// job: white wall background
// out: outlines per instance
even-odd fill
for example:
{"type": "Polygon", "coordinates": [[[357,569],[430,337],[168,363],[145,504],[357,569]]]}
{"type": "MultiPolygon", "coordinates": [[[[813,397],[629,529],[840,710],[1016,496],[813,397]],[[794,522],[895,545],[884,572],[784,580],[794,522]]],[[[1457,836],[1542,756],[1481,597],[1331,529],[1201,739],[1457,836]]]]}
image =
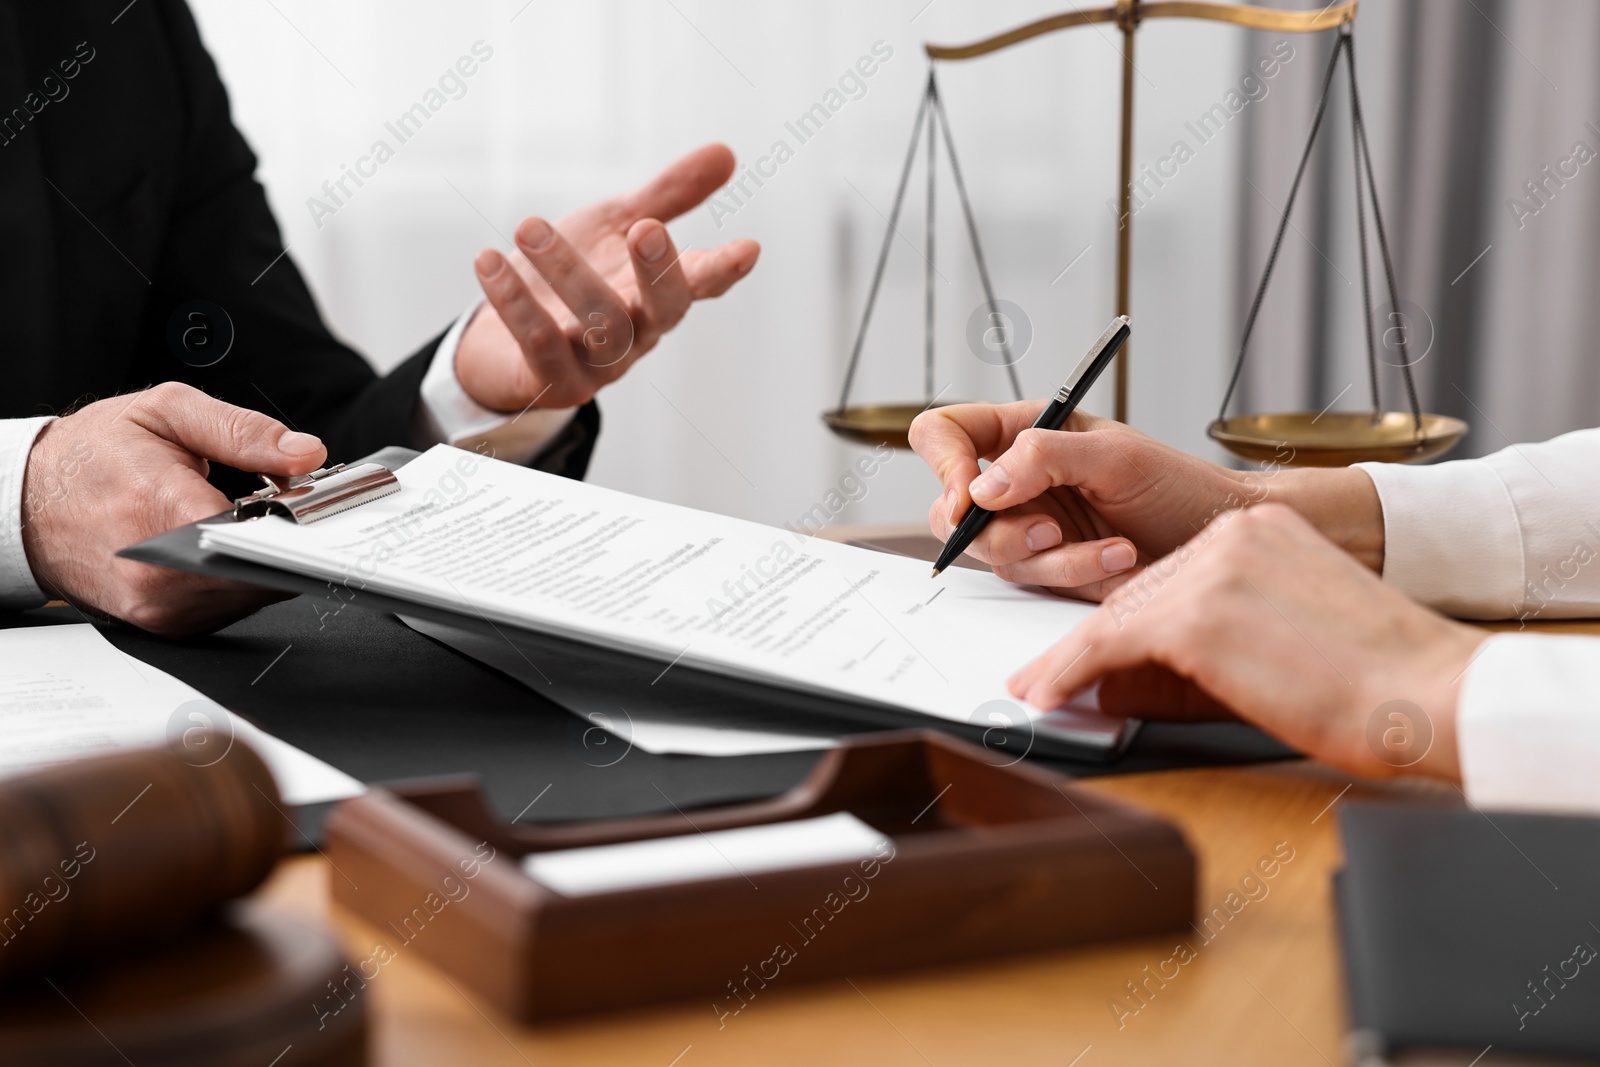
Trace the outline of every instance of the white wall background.
{"type": "MultiPolygon", "coordinates": [[[[835,401],[926,70],[921,41],[963,42],[1060,10],[1060,0],[998,0],[980,5],[944,0],[787,0],[757,5],[720,0],[462,0],[452,3],[285,0],[192,0],[291,248],[335,328],[381,367],[390,367],[441,329],[475,297],[471,258],[532,212],[553,216],[638,182],[675,155],[706,140],[725,140],[746,163],[785,138],[797,153],[736,215],[717,224],[705,208],[671,225],[679,247],[750,236],[764,245],[760,266],[726,298],[700,307],[625,379],[601,395],[606,427],[590,477],[625,490],[774,523],[796,519],[840,479],[859,452],[829,436],[817,416],[835,401]],[[478,39],[494,48],[493,59],[333,217],[316,226],[305,201],[358,157],[478,39]],[[785,129],[880,39],[894,56],[812,141],[798,146],[785,129]]],[[[941,83],[999,295],[1028,310],[1036,338],[1018,370],[1030,396],[1050,392],[1111,314],[1115,223],[1104,202],[1115,194],[1119,59],[1114,30],[1070,30],[988,58],[941,66],[941,83]]],[[[1241,130],[1229,127],[1186,164],[1136,217],[1132,422],[1168,442],[1215,456],[1202,431],[1216,405],[1241,318],[1235,270],[1241,130]]],[[[1136,165],[1163,156],[1195,116],[1235,86],[1273,39],[1206,24],[1168,21],[1139,31],[1136,165]]],[[[981,298],[947,170],[939,192],[939,381],[953,398],[1005,399],[1004,375],[968,352],[963,328],[981,298]]],[[[894,251],[856,397],[871,400],[920,399],[922,259],[901,241],[894,251]]],[[[918,459],[901,453],[839,521],[920,520],[936,487],[918,459]]],[[[922,246],[920,169],[900,229],[922,246]]],[[[1290,63],[1281,79],[1315,79],[1313,63],[1290,63]]],[[[1109,376],[1089,407],[1110,410],[1109,376]]],[[[1276,90],[1250,108],[1279,105],[1276,90]]]]}

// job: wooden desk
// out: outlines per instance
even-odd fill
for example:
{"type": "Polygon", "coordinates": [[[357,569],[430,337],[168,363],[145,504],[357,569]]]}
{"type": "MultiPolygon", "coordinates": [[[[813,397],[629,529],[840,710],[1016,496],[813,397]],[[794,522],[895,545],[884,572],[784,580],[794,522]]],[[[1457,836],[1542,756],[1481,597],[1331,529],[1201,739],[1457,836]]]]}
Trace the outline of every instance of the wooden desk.
{"type": "MultiPolygon", "coordinates": [[[[383,1066],[637,1064],[649,1067],[856,1064],[956,1067],[963,1065],[1257,1064],[1345,1064],[1343,979],[1330,896],[1330,875],[1343,862],[1334,812],[1348,799],[1454,789],[1425,782],[1364,783],[1312,762],[1273,765],[1161,772],[1087,781],[1083,786],[1160,813],[1183,829],[1200,860],[1199,913],[1209,912],[1280,843],[1294,852],[1262,898],[1250,903],[1209,942],[1198,934],[1188,939],[1197,955],[1133,1014],[1113,1011],[1114,998],[1133,1008],[1125,987],[1172,955],[1176,939],[1168,937],[921,972],[786,987],[776,982],[721,1029],[709,1003],[693,1002],[597,1017],[556,1026],[519,1027],[404,948],[365,989],[375,1028],[373,1063],[383,1066]]],[[[329,905],[327,861],[315,856],[287,859],[256,897],[256,905],[326,919],[336,930],[351,958],[366,958],[385,935],[329,905]]],[[[1600,633],[1598,623],[1533,625],[1530,629],[1600,633]]]]}

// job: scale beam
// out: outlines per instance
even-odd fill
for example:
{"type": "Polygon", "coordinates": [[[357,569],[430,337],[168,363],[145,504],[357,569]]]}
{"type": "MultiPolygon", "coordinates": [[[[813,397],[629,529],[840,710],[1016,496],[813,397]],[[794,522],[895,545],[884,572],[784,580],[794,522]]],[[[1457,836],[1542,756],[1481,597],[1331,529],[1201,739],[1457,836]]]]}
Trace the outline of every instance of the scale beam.
{"type": "MultiPolygon", "coordinates": [[[[987,55],[1052,32],[1101,23],[1115,23],[1123,33],[1123,46],[1120,151],[1120,219],[1117,250],[1115,315],[1130,315],[1132,138],[1133,120],[1133,52],[1135,28],[1143,21],[1160,18],[1188,18],[1222,22],[1242,27],[1279,32],[1308,33],[1341,27],[1355,18],[1359,0],[1330,5],[1314,11],[1287,11],[1240,4],[1211,3],[1198,0],[1120,0],[1115,6],[1069,12],[1041,19],[994,36],[964,45],[924,45],[930,60],[963,60],[987,55]]],[[[1129,346],[1125,345],[1117,357],[1115,409],[1116,421],[1127,422],[1129,346]]]]}
{"type": "MultiPolygon", "coordinates": [[[[1224,22],[1249,28],[1285,32],[1313,32],[1337,27],[1354,20],[1358,4],[1355,0],[1314,11],[1287,11],[1244,5],[1197,2],[1189,0],[1159,0],[1131,5],[1134,23],[1156,18],[1182,17],[1224,22]]],[[[975,58],[1048,33],[1079,26],[1118,22],[1119,8],[1113,6],[1070,12],[1045,18],[988,38],[963,45],[924,45],[926,53],[931,59],[952,60],[975,58]]]]}

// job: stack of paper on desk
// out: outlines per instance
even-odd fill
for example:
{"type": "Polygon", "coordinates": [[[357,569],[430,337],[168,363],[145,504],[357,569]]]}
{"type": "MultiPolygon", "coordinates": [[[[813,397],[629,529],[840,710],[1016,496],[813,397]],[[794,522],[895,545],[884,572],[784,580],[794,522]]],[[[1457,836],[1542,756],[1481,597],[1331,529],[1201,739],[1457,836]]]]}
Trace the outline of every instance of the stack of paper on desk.
{"type": "MultiPolygon", "coordinates": [[[[671,666],[681,664],[816,694],[843,696],[960,722],[985,722],[984,705],[1007,699],[1003,679],[1086,617],[1093,607],[1007,584],[989,574],[953,568],[931,581],[927,564],[634,496],[438,446],[399,469],[400,491],[303,527],[281,517],[204,525],[201,548],[483,619],[637,653],[671,666]]],[[[1085,724],[1086,743],[1117,734],[1114,724],[1085,724]]]]}
{"type": "Polygon", "coordinates": [[[235,716],[171,675],[122,653],[88,623],[0,630],[0,775],[21,771],[117,748],[168,742],[196,761],[212,758],[186,746],[183,732],[206,725],[217,731],[218,760],[234,738],[248,742],[268,765],[285,803],[299,805],[342,799],[363,792],[361,782],[235,716]]]}

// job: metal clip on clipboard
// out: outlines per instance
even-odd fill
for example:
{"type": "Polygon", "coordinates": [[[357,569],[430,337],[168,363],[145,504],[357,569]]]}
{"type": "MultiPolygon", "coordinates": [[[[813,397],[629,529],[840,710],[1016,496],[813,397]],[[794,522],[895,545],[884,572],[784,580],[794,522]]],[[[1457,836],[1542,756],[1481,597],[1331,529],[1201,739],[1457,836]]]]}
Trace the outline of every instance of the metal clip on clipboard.
{"type": "Polygon", "coordinates": [[[382,464],[368,462],[351,467],[339,464],[306,474],[285,478],[264,474],[258,475],[267,484],[253,494],[234,500],[233,517],[235,521],[247,521],[275,513],[303,526],[398,491],[400,485],[394,473],[382,464]]]}

